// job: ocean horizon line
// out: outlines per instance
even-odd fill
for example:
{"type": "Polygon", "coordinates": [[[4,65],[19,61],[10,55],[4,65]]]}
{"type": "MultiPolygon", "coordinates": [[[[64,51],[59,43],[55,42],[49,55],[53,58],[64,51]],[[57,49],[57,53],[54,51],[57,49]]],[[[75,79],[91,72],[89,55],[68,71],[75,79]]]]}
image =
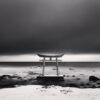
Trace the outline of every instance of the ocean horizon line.
{"type": "MultiPolygon", "coordinates": [[[[37,54],[17,54],[13,55],[0,55],[0,62],[41,62],[42,57],[41,59],[37,54]]],[[[61,60],[63,61],[61,62],[100,62],[100,54],[66,54],[61,58],[58,59],[61,60]]],[[[48,61],[48,58],[47,59],[48,61]]]]}

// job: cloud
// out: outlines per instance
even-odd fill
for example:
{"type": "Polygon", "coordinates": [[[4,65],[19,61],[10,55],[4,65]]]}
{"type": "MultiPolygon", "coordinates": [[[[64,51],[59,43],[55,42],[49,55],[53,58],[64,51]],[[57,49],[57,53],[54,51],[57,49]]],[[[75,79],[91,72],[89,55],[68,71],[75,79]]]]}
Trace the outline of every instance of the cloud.
{"type": "Polygon", "coordinates": [[[73,53],[74,51],[81,52],[100,52],[100,48],[99,43],[100,43],[99,36],[100,28],[99,30],[100,22],[100,10],[99,12],[100,6],[100,2],[97,0],[69,0],[8,0],[4,0],[0,2],[0,50],[3,51],[42,51],[55,50],[59,51],[61,50],[66,51],[71,50],[73,53]]]}

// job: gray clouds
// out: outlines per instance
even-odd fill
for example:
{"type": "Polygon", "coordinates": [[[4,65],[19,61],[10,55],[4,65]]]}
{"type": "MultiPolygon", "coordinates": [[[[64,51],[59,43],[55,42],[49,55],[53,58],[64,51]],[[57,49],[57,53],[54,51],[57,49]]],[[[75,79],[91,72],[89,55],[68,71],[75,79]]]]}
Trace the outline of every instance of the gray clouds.
{"type": "Polygon", "coordinates": [[[100,31],[99,26],[100,28],[100,10],[99,12],[100,6],[100,1],[98,0],[8,0],[1,0],[0,3],[0,50],[3,51],[21,51],[19,50],[26,51],[45,51],[49,50],[66,51],[70,51],[75,52],[73,51],[82,52],[100,52],[100,45],[99,47],[100,42],[99,37],[100,37],[99,33],[100,31]]]}

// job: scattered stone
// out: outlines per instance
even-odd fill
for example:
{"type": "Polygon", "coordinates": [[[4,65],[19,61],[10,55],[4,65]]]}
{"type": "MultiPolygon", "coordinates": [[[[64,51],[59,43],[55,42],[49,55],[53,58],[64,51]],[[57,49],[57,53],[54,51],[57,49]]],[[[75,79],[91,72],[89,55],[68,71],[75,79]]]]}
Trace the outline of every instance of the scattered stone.
{"type": "Polygon", "coordinates": [[[75,70],[73,68],[69,68],[69,70],[75,70]]]}
{"type": "Polygon", "coordinates": [[[68,77],[69,77],[69,75],[65,76],[68,77]]]}
{"type": "Polygon", "coordinates": [[[80,80],[80,78],[76,78],[76,80],[80,80]]]}
{"type": "Polygon", "coordinates": [[[75,75],[72,75],[72,77],[75,77],[75,75]]]}
{"type": "Polygon", "coordinates": [[[83,76],[85,74],[79,74],[83,76]]]}
{"type": "Polygon", "coordinates": [[[56,70],[56,68],[54,68],[51,70],[56,70]]]}
{"type": "Polygon", "coordinates": [[[100,80],[100,79],[94,76],[90,76],[89,79],[89,81],[96,82],[100,80]]]}
{"type": "Polygon", "coordinates": [[[78,84],[74,83],[70,83],[69,86],[70,87],[78,87],[78,84]]]}
{"type": "Polygon", "coordinates": [[[34,73],[36,72],[29,71],[28,74],[31,75],[37,75],[39,73],[34,73]]]}
{"type": "Polygon", "coordinates": [[[83,86],[86,85],[82,82],[81,84],[80,82],[80,86],[83,86]]]}
{"type": "Polygon", "coordinates": [[[96,85],[92,85],[91,89],[92,88],[96,88],[96,85]]]}
{"type": "Polygon", "coordinates": [[[70,78],[72,79],[67,78],[70,77],[69,75],[65,75],[67,76],[64,81],[60,82],[40,82],[36,80],[38,79],[34,78],[33,77],[33,72],[32,75],[28,75],[26,78],[16,75],[4,75],[0,76],[0,88],[15,87],[21,85],[27,85],[36,84],[45,86],[45,88],[50,88],[53,84],[54,86],[58,85],[56,86],[71,87],[86,88],[100,88],[100,79],[99,78],[95,76],[90,76],[89,78],[89,82],[88,80],[84,81],[82,81],[80,80],[82,79],[77,77],[78,76],[72,75],[73,76],[70,78]],[[76,78],[72,78],[73,77],[74,77],[76,78]]]}
{"type": "Polygon", "coordinates": [[[100,85],[100,81],[98,81],[97,84],[100,85]]]}

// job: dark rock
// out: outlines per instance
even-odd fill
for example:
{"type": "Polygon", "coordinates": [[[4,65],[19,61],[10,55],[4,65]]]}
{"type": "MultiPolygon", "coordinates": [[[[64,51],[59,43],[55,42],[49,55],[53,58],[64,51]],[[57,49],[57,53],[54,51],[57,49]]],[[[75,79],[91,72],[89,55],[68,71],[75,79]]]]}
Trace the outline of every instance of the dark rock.
{"type": "Polygon", "coordinates": [[[94,76],[90,76],[89,79],[89,81],[96,82],[100,80],[100,79],[94,76]]]}
{"type": "Polygon", "coordinates": [[[1,75],[3,76],[0,76],[0,81],[5,80],[10,80],[13,79],[11,80],[15,79],[18,80],[22,78],[18,76],[5,75],[1,75]]]}
{"type": "Polygon", "coordinates": [[[11,76],[9,75],[3,75],[1,76],[0,77],[0,81],[3,80],[11,78],[11,76]]]}
{"type": "Polygon", "coordinates": [[[72,87],[78,87],[78,84],[74,83],[71,83],[67,86],[72,87]]]}
{"type": "Polygon", "coordinates": [[[100,85],[100,81],[98,81],[97,84],[100,85]]]}
{"type": "Polygon", "coordinates": [[[0,88],[2,88],[7,87],[5,88],[10,87],[15,87],[15,85],[23,84],[24,79],[23,81],[22,78],[18,76],[12,75],[3,75],[1,76],[0,77],[0,88]]]}
{"type": "Polygon", "coordinates": [[[68,77],[69,77],[69,75],[65,76],[68,77]]]}
{"type": "Polygon", "coordinates": [[[69,68],[69,70],[75,70],[73,68],[69,68]]]}
{"type": "Polygon", "coordinates": [[[80,80],[80,78],[76,78],[76,80],[80,80]]]}
{"type": "Polygon", "coordinates": [[[85,84],[84,83],[80,83],[80,86],[84,86],[85,84]]]}
{"type": "Polygon", "coordinates": [[[39,74],[31,71],[27,72],[30,74],[28,75],[36,75],[39,74]]]}
{"type": "Polygon", "coordinates": [[[92,85],[91,89],[92,88],[96,88],[96,85],[92,85]]]}
{"type": "Polygon", "coordinates": [[[72,77],[75,77],[75,75],[72,75],[72,77]]]}

